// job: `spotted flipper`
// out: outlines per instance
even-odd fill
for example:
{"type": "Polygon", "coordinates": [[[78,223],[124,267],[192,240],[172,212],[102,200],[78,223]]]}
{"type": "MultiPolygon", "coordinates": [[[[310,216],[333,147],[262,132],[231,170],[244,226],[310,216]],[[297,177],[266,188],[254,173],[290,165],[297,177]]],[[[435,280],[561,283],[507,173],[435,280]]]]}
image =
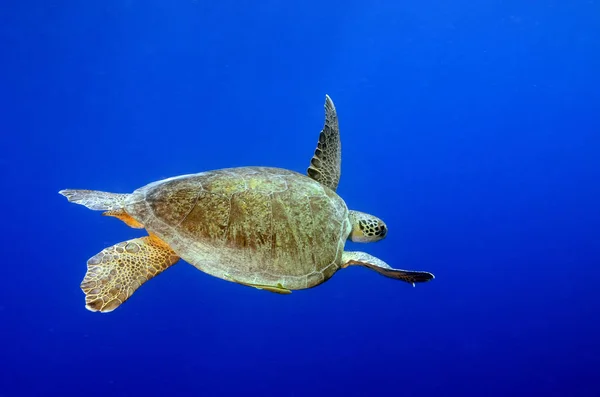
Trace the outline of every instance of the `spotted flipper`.
{"type": "Polygon", "coordinates": [[[104,249],[99,253],[87,261],[88,268],[84,279],[81,284],[81,288],[85,294],[86,308],[91,311],[111,312],[124,302],[144,283],[177,262],[179,258],[171,248],[161,240],[151,235],[146,237],[129,240],[104,249]]]}
{"type": "Polygon", "coordinates": [[[344,252],[342,258],[343,263],[342,268],[352,265],[358,265],[366,267],[375,271],[384,276],[410,283],[415,287],[415,283],[431,281],[434,277],[434,275],[428,272],[394,269],[380,259],[366,253],[360,252],[344,252]]]}
{"type": "Polygon", "coordinates": [[[282,294],[291,294],[291,290],[285,288],[280,282],[276,285],[271,285],[257,284],[242,282],[234,278],[227,274],[224,276],[231,281],[237,283],[241,285],[252,287],[260,290],[264,290],[275,293],[282,294]]]}
{"type": "Polygon", "coordinates": [[[320,134],[318,144],[307,171],[308,176],[335,191],[339,183],[341,172],[341,146],[339,126],[337,114],[334,104],[330,97],[326,94],[325,109],[325,121],[324,126],[320,134]]]}

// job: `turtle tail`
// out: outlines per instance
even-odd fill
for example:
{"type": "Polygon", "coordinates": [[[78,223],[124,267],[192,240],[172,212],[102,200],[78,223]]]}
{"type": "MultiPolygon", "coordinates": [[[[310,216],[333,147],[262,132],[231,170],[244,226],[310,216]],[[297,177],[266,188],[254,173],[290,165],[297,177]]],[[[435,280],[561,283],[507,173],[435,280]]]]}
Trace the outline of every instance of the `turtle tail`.
{"type": "Polygon", "coordinates": [[[118,211],[122,209],[125,201],[129,194],[121,194],[90,190],[75,190],[67,189],[59,191],[59,193],[67,198],[71,202],[82,205],[92,210],[118,211]]]}

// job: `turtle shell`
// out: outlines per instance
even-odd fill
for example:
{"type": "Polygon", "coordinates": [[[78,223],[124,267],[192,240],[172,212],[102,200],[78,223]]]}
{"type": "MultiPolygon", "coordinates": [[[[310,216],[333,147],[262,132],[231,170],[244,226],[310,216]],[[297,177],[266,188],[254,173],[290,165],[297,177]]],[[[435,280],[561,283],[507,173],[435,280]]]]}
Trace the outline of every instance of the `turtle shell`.
{"type": "Polygon", "coordinates": [[[203,271],[216,277],[252,284],[275,285],[279,284],[288,289],[312,288],[330,278],[339,267],[346,239],[350,231],[347,205],[335,192],[306,176],[289,170],[261,167],[244,167],[218,170],[172,178],[152,183],[135,191],[126,202],[125,210],[153,233],[169,244],[181,258],[203,271]]]}

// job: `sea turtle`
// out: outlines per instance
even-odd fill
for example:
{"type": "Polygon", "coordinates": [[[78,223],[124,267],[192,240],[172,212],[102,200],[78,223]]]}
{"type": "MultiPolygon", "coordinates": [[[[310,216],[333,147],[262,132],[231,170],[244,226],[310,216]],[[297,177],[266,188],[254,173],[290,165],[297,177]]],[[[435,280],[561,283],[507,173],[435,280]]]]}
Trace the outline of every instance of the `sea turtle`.
{"type": "Polygon", "coordinates": [[[427,272],[394,269],[381,260],[366,253],[343,251],[347,239],[356,242],[373,242],[383,239],[388,232],[385,223],[377,217],[348,209],[343,199],[335,192],[340,178],[341,150],[337,113],[330,96],[325,97],[325,122],[313,157],[305,175],[285,169],[262,167],[230,168],[174,177],[148,184],[130,194],[119,194],[88,190],[60,190],[69,201],[120,219],[132,228],[145,228],[150,235],[119,243],[103,250],[88,260],[86,274],[80,286],[85,294],[86,308],[92,311],[110,312],[127,300],[142,284],[174,264],[181,258],[202,271],[219,278],[264,290],[285,294],[317,286],[330,278],[337,270],[352,265],[365,266],[385,276],[413,284],[430,280],[435,276],[427,272]]]}

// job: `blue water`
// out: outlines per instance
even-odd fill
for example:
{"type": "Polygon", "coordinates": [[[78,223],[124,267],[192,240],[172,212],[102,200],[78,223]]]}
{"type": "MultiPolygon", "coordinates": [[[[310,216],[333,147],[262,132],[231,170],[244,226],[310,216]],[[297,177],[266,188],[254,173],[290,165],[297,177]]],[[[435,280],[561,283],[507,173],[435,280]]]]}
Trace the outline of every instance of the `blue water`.
{"type": "Polygon", "coordinates": [[[0,11],[0,167],[1,171],[0,396],[380,396],[600,396],[600,333],[598,285],[600,278],[600,3],[596,1],[439,0],[305,1],[24,1],[4,0],[0,11]],[[264,165],[306,171],[322,126],[324,94],[332,96],[339,114],[343,147],[342,179],[338,191],[351,208],[378,215],[390,227],[387,239],[371,245],[348,244],[349,249],[363,249],[400,268],[432,271],[437,279],[415,287],[357,267],[345,269],[317,288],[282,296],[229,283],[207,275],[182,262],[145,284],[124,304],[109,315],[86,311],[80,285],[88,259],[109,245],[145,234],[118,221],[69,203],[56,192],[67,187],[127,192],[160,178],[233,166],[264,165]]]}

